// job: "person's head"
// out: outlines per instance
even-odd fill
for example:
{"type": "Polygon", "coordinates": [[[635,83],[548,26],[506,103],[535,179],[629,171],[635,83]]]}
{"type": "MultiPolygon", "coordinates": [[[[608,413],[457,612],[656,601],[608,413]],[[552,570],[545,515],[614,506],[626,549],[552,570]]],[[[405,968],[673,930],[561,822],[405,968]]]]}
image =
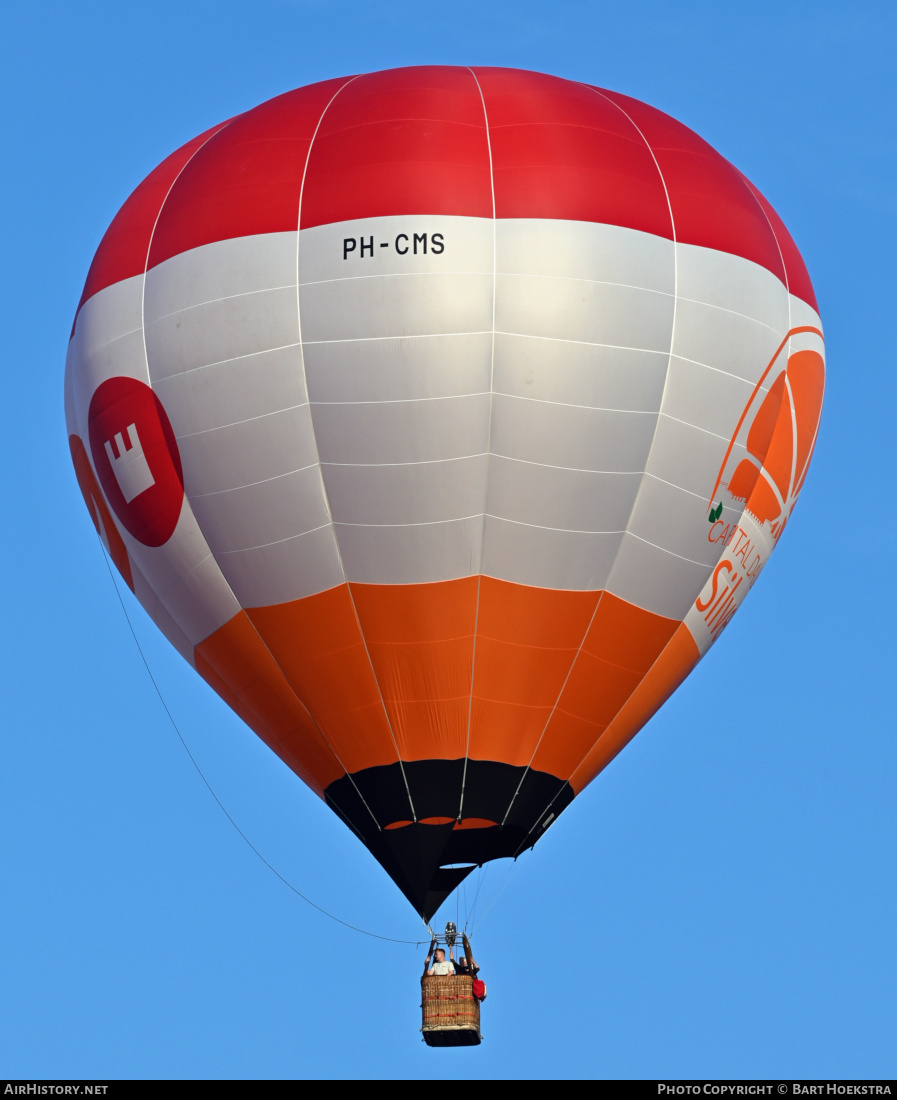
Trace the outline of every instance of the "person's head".
{"type": "Polygon", "coordinates": [[[468,965],[467,961],[466,956],[462,955],[458,959],[459,965],[462,969],[466,969],[468,965]]]}
{"type": "Polygon", "coordinates": [[[445,951],[441,948],[436,948],[434,955],[434,962],[443,962],[445,958],[445,951]]]}

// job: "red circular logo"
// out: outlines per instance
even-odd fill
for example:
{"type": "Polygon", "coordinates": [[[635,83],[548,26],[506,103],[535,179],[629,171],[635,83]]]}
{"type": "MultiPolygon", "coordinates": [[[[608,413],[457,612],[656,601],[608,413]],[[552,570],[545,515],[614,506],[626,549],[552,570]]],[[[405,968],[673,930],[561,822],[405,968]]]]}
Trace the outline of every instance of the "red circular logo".
{"type": "Polygon", "coordinates": [[[170,538],[178,521],[184,498],[182,467],[173,430],[162,404],[149,386],[133,378],[115,377],[102,382],[92,397],[88,417],[89,439],[94,466],[105,497],[116,516],[132,536],[147,546],[161,546],[170,538]]]}

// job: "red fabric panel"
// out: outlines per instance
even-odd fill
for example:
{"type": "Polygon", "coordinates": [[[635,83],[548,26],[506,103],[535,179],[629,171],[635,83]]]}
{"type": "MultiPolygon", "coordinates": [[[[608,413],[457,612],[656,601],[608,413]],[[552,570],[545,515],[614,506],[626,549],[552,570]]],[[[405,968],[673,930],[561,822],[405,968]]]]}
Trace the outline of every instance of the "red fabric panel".
{"type": "Polygon", "coordinates": [[[748,259],[768,269],[784,282],[785,273],[777,242],[764,213],[739,171],[694,132],[664,113],[630,97],[602,89],[597,89],[624,109],[644,135],[651,147],[664,179],[672,208],[676,239],[684,243],[712,248],[748,259]]]}
{"type": "Polygon", "coordinates": [[[104,288],[145,271],[148,248],[159,211],[173,182],[193,154],[213,135],[225,126],[226,122],[208,130],[184,145],[169,156],[140,183],[121,207],[106,232],[92,261],[78,307],[78,311],[85,301],[104,288]]]}
{"type": "Polygon", "coordinates": [[[792,237],[779,216],[765,198],[749,180],[742,176],[743,180],[761,206],[771,225],[783,257],[787,278],[787,285],[790,292],[812,306],[819,313],[815,293],[804,261],[792,237]]]}
{"type": "Polygon", "coordinates": [[[359,218],[403,214],[434,214],[493,217],[488,147],[483,106],[477,85],[468,68],[428,66],[390,70],[358,77],[344,88],[324,116],[309,159],[302,205],[301,228],[359,218]]]}
{"type": "Polygon", "coordinates": [[[315,84],[277,96],[233,120],[226,129],[210,140],[179,176],[166,201],[153,238],[148,267],[152,267],[173,256],[203,244],[244,236],[297,229],[300,192],[309,146],[319,121],[331,98],[349,78],[345,77],[315,84]]]}
{"type": "Polygon", "coordinates": [[[642,136],[620,109],[588,86],[555,77],[512,69],[478,68],[474,70],[481,85],[488,118],[494,171],[496,212],[498,218],[543,218],[588,221],[618,225],[672,238],[669,208],[657,166],[642,136]]]}

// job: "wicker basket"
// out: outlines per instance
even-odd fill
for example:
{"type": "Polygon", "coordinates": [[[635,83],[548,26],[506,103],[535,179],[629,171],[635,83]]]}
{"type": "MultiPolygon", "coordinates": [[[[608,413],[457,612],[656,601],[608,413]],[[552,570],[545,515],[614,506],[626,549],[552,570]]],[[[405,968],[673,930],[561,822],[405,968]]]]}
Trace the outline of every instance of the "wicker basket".
{"type": "Polygon", "coordinates": [[[472,979],[468,976],[425,976],[421,978],[422,994],[422,1031],[425,1042],[432,1046],[478,1045],[481,1041],[480,1026],[480,1003],[472,994],[472,979]]]}

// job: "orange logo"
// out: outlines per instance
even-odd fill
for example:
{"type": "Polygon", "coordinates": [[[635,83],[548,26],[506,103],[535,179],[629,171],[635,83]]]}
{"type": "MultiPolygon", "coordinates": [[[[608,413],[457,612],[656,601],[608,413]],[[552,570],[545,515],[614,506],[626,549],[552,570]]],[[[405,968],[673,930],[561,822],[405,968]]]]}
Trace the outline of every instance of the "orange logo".
{"type": "Polygon", "coordinates": [[[722,487],[734,500],[744,502],[746,510],[762,526],[767,523],[775,541],[780,537],[800,492],[814,447],[821,413],[825,374],[823,357],[815,350],[794,351],[764,394],[762,387],[777,365],[781,365],[781,357],[791,335],[808,331],[822,336],[818,329],[808,326],[791,330],[782,342],[754,389],[741,415],[721,466],[708,507],[710,523],[718,522],[722,504],[716,502],[717,491],[722,487]]]}

